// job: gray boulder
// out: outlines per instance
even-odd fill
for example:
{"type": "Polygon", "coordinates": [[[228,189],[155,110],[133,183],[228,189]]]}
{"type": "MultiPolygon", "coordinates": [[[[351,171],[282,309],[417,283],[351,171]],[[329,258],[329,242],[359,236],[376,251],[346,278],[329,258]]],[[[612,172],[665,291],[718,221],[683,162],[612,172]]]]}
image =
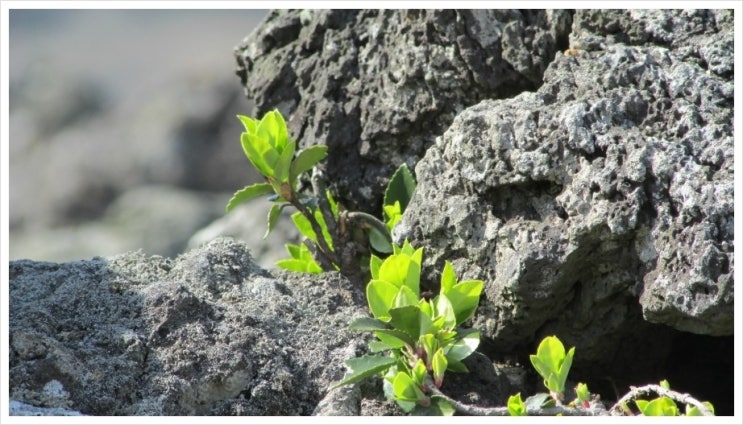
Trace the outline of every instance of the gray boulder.
{"type": "MultiPolygon", "coordinates": [[[[573,11],[353,11],[275,12],[237,49],[239,71],[248,98],[256,102],[255,116],[277,107],[289,117],[290,131],[305,144],[328,144],[327,174],[339,196],[351,206],[377,214],[384,184],[400,162],[415,166],[419,187],[396,232],[397,241],[407,238],[426,249],[427,284],[435,289],[444,260],[451,260],[462,277],[485,279],[486,292],[473,325],[483,330],[489,356],[517,352],[523,360],[543,335],[556,334],[581,353],[575,364],[589,375],[620,376],[618,384],[637,384],[630,379],[670,374],[670,364],[699,361],[689,353],[704,351],[704,363],[721,366],[715,376],[730,376],[733,325],[733,13],[729,10],[581,10],[573,11]],[[704,345],[727,347],[721,350],[705,350],[704,345]]],[[[678,368],[678,380],[688,376],[688,368],[678,368]]]]}
{"type": "Polygon", "coordinates": [[[182,415],[205,414],[282,415],[311,414],[330,383],[343,377],[345,359],[355,356],[364,339],[346,329],[352,317],[365,314],[358,303],[363,294],[346,287],[347,281],[337,274],[297,277],[290,281],[275,278],[255,265],[245,245],[222,238],[173,260],[134,252],[106,259],[59,264],[17,261],[10,264],[10,398],[41,407],[72,409],[92,415],[182,415]]]}
{"type": "Polygon", "coordinates": [[[235,51],[247,98],[256,102],[255,117],[277,107],[287,116],[290,131],[303,145],[324,144],[329,146],[326,175],[349,207],[376,213],[381,210],[381,196],[384,185],[401,162],[413,166],[462,109],[488,98],[508,97],[538,87],[543,72],[558,50],[566,48],[572,18],[567,11],[431,10],[292,10],[271,12],[260,30],[255,32],[235,51]]]}
{"type": "MultiPolygon", "coordinates": [[[[10,396],[15,402],[14,415],[70,414],[105,415],[374,415],[400,413],[391,402],[383,400],[380,379],[330,391],[330,387],[345,375],[345,361],[366,352],[367,335],[349,331],[348,324],[356,317],[368,314],[363,292],[337,273],[303,275],[278,272],[273,276],[256,265],[246,245],[222,237],[173,260],[132,252],[114,257],[58,264],[23,260],[10,263],[10,396]]],[[[504,404],[507,396],[526,385],[500,371],[483,355],[468,360],[467,366],[481,377],[478,384],[470,382],[465,375],[451,378],[447,388],[455,395],[460,394],[491,404],[504,404]]]]}
{"type": "Polygon", "coordinates": [[[484,279],[488,284],[474,324],[501,350],[511,350],[552,333],[580,349],[581,361],[596,362],[605,369],[630,368],[639,355],[645,364],[662,364],[672,352],[673,329],[709,336],[733,335],[733,111],[732,50],[707,51],[716,68],[709,68],[702,52],[712,39],[730,46],[732,22],[724,11],[694,15],[701,23],[677,47],[654,43],[656,20],[672,22],[687,12],[663,11],[636,15],[623,11],[626,34],[641,41],[635,46],[616,41],[606,34],[590,32],[597,12],[577,11],[573,33],[584,34],[581,43],[591,49],[558,54],[545,72],[543,85],[535,92],[527,92],[510,99],[485,100],[459,114],[450,128],[436,141],[416,167],[418,188],[395,234],[427,249],[427,264],[439,267],[448,259],[464,277],[484,279]]]}

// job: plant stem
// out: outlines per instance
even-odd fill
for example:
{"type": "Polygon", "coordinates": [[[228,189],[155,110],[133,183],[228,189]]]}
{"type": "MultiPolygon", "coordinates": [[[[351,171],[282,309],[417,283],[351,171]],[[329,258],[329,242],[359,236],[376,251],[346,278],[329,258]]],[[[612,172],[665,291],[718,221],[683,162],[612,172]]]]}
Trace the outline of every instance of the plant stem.
{"type": "MultiPolygon", "coordinates": [[[[324,263],[339,264],[339,262],[333,250],[328,245],[321,227],[310,210],[306,206],[296,199],[298,197],[294,196],[291,203],[298,211],[308,219],[312,228],[316,235],[320,253],[325,257],[324,263]]],[[[331,269],[325,271],[332,271],[335,269],[331,269]]]]}
{"type": "Polygon", "coordinates": [[[369,214],[363,212],[357,211],[347,213],[347,215],[349,220],[355,224],[362,224],[358,227],[373,227],[377,230],[383,235],[391,245],[392,241],[389,229],[387,227],[384,222],[373,216],[369,214]]]}
{"type": "Polygon", "coordinates": [[[327,226],[330,235],[336,248],[338,247],[337,232],[337,225],[335,217],[334,217],[327,199],[326,188],[324,181],[324,174],[315,167],[312,174],[311,180],[314,193],[318,200],[318,206],[322,214],[327,226]]]}
{"type": "MultiPolygon", "coordinates": [[[[442,393],[439,389],[430,384],[429,389],[431,394],[444,399],[453,405],[456,410],[467,415],[480,416],[509,416],[508,407],[485,407],[473,406],[462,403],[442,393]]],[[[553,406],[555,407],[537,408],[539,409],[527,408],[527,415],[532,416],[554,416],[560,414],[566,416],[602,416],[607,415],[606,410],[598,407],[587,409],[564,406],[553,406]]]]}
{"type": "Polygon", "coordinates": [[[619,414],[622,409],[621,405],[642,396],[649,395],[654,393],[660,396],[664,396],[683,404],[689,404],[697,407],[704,416],[715,416],[708,407],[690,395],[676,392],[658,385],[651,384],[640,387],[631,387],[630,391],[620,399],[616,403],[609,411],[612,414],[619,414]]]}

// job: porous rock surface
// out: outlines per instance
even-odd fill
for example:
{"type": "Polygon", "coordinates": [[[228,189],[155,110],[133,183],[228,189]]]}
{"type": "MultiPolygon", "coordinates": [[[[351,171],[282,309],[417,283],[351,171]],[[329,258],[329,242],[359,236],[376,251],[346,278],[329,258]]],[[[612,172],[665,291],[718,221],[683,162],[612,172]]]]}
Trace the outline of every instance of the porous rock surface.
{"type": "MultiPolygon", "coordinates": [[[[510,346],[532,339],[535,334],[556,333],[582,348],[582,355],[598,359],[616,351],[624,336],[636,338],[645,321],[667,325],[681,331],[717,336],[733,334],[733,91],[731,50],[703,51],[709,39],[730,39],[732,30],[724,12],[693,15],[698,25],[685,29],[698,38],[668,36],[682,47],[655,42],[652,22],[659,19],[672,20],[682,12],[660,11],[639,16],[623,13],[629,34],[646,41],[633,45],[612,42],[608,36],[600,46],[570,55],[558,55],[545,74],[541,88],[509,99],[486,100],[462,112],[415,168],[419,184],[397,234],[427,248],[429,265],[451,260],[464,275],[488,281],[476,323],[495,343],[510,346]],[[682,48],[695,41],[698,49],[682,48]]],[[[594,46],[578,38],[574,43],[594,46]]],[[[579,11],[576,26],[584,22],[579,11]]]]}
{"type": "MultiPolygon", "coordinates": [[[[278,272],[272,275],[256,265],[246,245],[228,238],[218,238],[173,260],[132,251],[115,257],[65,263],[46,263],[23,260],[10,263],[10,394],[16,415],[316,415],[361,415],[400,414],[392,402],[383,399],[380,379],[373,379],[360,385],[332,388],[345,375],[345,360],[365,354],[368,335],[350,331],[347,326],[354,318],[367,315],[363,291],[338,274],[308,275],[278,272]]],[[[475,382],[466,376],[452,377],[445,387],[455,396],[478,400],[490,405],[503,404],[508,395],[522,389],[525,383],[495,369],[484,355],[470,357],[465,364],[480,377],[475,382]]]]}
{"type": "MultiPolygon", "coordinates": [[[[682,334],[729,338],[733,333],[733,15],[732,10],[580,10],[572,11],[280,11],[269,16],[262,31],[251,35],[236,52],[247,97],[257,103],[256,116],[277,107],[288,116],[291,130],[304,144],[328,144],[327,173],[344,202],[372,213],[379,211],[382,189],[395,167],[404,162],[414,166],[419,187],[395,234],[398,241],[407,238],[426,249],[427,283],[435,288],[444,259],[452,261],[461,276],[486,280],[486,291],[473,325],[481,329],[491,353],[529,352],[543,335],[555,334],[581,351],[575,363],[604,374],[628,377],[628,372],[646,366],[649,377],[662,372],[665,361],[676,356],[672,342],[682,334]]],[[[731,351],[704,362],[730,364],[731,351]]]]}
{"type": "Polygon", "coordinates": [[[510,96],[539,86],[544,71],[556,52],[566,48],[571,21],[569,11],[453,10],[284,10],[271,12],[260,31],[255,32],[235,51],[239,65],[238,74],[243,80],[246,96],[256,103],[255,117],[277,107],[287,116],[290,132],[303,145],[328,144],[330,160],[326,161],[328,179],[350,207],[376,213],[381,210],[381,195],[384,185],[400,163],[413,165],[421,158],[436,136],[442,134],[461,110],[483,99],[510,96]]]}
{"type": "Polygon", "coordinates": [[[346,286],[348,282],[337,274],[295,277],[290,284],[267,273],[253,262],[246,245],[227,239],[218,239],[203,247],[189,252],[174,260],[133,252],[106,259],[57,264],[15,260],[10,265],[10,398],[46,408],[70,408],[92,415],[207,415],[211,414],[276,415],[310,415],[331,382],[343,377],[345,359],[355,356],[363,337],[346,329],[352,317],[365,314],[352,299],[362,296],[346,286]]]}
{"type": "MultiPolygon", "coordinates": [[[[657,364],[674,353],[669,342],[681,332],[723,337],[733,333],[733,98],[732,11],[367,11],[276,11],[236,51],[247,96],[256,102],[258,115],[276,106],[289,117],[290,131],[304,145],[320,143],[330,145],[326,173],[347,204],[377,213],[383,185],[400,162],[414,165],[419,187],[395,234],[425,248],[426,284],[435,286],[444,259],[452,261],[460,277],[484,279],[485,293],[473,325],[483,332],[482,352],[489,354],[532,349],[539,338],[552,333],[579,350],[575,361],[599,365],[597,370],[657,364]]],[[[335,273],[316,277],[266,273],[253,263],[245,245],[221,239],[173,260],[136,254],[61,265],[23,261],[11,262],[11,397],[32,405],[98,414],[378,414],[400,412],[380,400],[379,381],[327,392],[329,384],[343,375],[343,361],[364,351],[364,339],[345,330],[351,318],[365,313],[363,294],[335,273]]],[[[467,361],[473,374],[451,377],[462,384],[444,390],[481,405],[504,405],[503,395],[516,393],[480,353],[467,361]]],[[[705,353],[718,362],[726,353],[705,353]]]]}

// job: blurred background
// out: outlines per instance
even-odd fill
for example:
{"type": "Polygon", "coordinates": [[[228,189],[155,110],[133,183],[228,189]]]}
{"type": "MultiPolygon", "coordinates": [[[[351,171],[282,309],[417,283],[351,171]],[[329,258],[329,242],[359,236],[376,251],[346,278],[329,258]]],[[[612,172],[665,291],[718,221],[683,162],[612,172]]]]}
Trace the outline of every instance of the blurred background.
{"type": "Polygon", "coordinates": [[[223,209],[232,192],[259,179],[251,170],[238,141],[242,126],[234,115],[250,113],[250,101],[244,97],[235,69],[234,48],[255,29],[269,11],[263,10],[11,10],[9,27],[10,173],[10,258],[56,262],[114,255],[141,248],[147,255],[173,256],[223,233],[248,240],[262,265],[269,266],[282,255],[283,243],[293,236],[275,232],[264,242],[266,203],[249,205],[226,216],[223,209]]]}

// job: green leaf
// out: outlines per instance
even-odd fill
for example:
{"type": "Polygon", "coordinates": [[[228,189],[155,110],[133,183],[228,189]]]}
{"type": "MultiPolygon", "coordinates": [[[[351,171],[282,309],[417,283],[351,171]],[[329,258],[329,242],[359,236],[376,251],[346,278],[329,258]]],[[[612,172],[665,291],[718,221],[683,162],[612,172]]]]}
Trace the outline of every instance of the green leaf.
{"type": "Polygon", "coordinates": [[[263,237],[264,240],[270,233],[274,228],[277,222],[281,212],[282,206],[279,204],[274,204],[269,211],[267,218],[267,229],[263,237]]]}
{"type": "Polygon", "coordinates": [[[299,232],[304,236],[317,243],[317,238],[316,234],[312,228],[309,220],[300,212],[296,212],[291,215],[292,220],[299,232]]]}
{"type": "Polygon", "coordinates": [[[662,388],[666,389],[670,389],[670,385],[669,381],[664,379],[665,380],[661,380],[660,383],[659,383],[662,388]]]}
{"type": "Polygon", "coordinates": [[[465,373],[469,372],[468,368],[460,361],[449,358],[447,359],[448,363],[448,367],[447,370],[451,372],[460,373],[465,373]]]}
{"type": "Polygon", "coordinates": [[[483,281],[477,280],[465,281],[455,285],[447,291],[441,290],[452,303],[454,310],[457,325],[461,324],[471,317],[477,309],[481,292],[483,288],[483,281]]]}
{"type": "Polygon", "coordinates": [[[636,404],[644,416],[678,416],[679,414],[677,405],[673,400],[664,396],[655,399],[649,402],[645,400],[635,400],[636,404]]]}
{"type": "Polygon", "coordinates": [[[416,182],[410,170],[404,162],[394,173],[389,182],[384,195],[383,205],[393,205],[397,201],[400,203],[401,211],[405,211],[416,187],[416,182]]]}
{"type": "Polygon", "coordinates": [[[415,402],[417,402],[425,397],[425,396],[416,383],[409,375],[404,372],[398,372],[393,381],[393,389],[396,400],[415,402]]]}
{"type": "Polygon", "coordinates": [[[412,413],[418,406],[417,402],[414,402],[402,400],[395,400],[398,405],[401,409],[402,410],[407,413],[412,413]]]}
{"type": "Polygon", "coordinates": [[[590,400],[590,392],[589,392],[587,384],[583,383],[578,383],[575,389],[577,399],[582,402],[586,402],[590,400]]]}
{"type": "Polygon", "coordinates": [[[406,286],[400,287],[396,296],[394,300],[394,307],[414,306],[418,309],[418,299],[416,295],[410,288],[406,286]]]}
{"type": "Polygon", "coordinates": [[[424,302],[419,301],[418,305],[419,311],[419,325],[420,323],[419,332],[420,335],[431,334],[435,334],[441,329],[435,326],[434,325],[431,316],[430,304],[424,299],[420,300],[424,302]]]}
{"type": "Polygon", "coordinates": [[[439,343],[437,339],[434,334],[420,334],[418,342],[418,347],[422,347],[426,355],[430,359],[433,355],[439,348],[439,343]]]}
{"type": "Polygon", "coordinates": [[[392,329],[392,326],[386,322],[374,318],[368,317],[360,317],[351,322],[349,326],[349,330],[360,331],[374,331],[384,329],[392,329]]]}
{"type": "Polygon", "coordinates": [[[246,132],[251,133],[255,133],[257,126],[257,122],[255,119],[242,115],[237,115],[237,117],[241,122],[244,125],[246,132]]]}
{"type": "Polygon", "coordinates": [[[537,355],[540,360],[549,367],[549,371],[556,373],[559,371],[560,365],[565,357],[565,351],[564,346],[560,340],[555,336],[550,336],[543,339],[537,349],[537,355]]]}
{"type": "Polygon", "coordinates": [[[327,155],[327,146],[321,145],[315,145],[300,151],[299,153],[292,163],[289,176],[290,181],[294,188],[297,179],[301,174],[311,169],[315,165],[324,159],[327,155]]]}
{"type": "Polygon", "coordinates": [[[289,183],[290,181],[289,176],[291,164],[296,145],[296,141],[289,141],[283,151],[279,156],[273,166],[275,179],[282,183],[289,183]]]}
{"type": "MultiPolygon", "coordinates": [[[[698,407],[691,405],[687,404],[686,407],[686,416],[703,416],[702,412],[698,407]]],[[[713,415],[714,415],[714,407],[712,403],[707,401],[701,403],[706,406],[713,415]]]]}
{"type": "Polygon", "coordinates": [[[387,281],[397,286],[407,286],[412,290],[416,300],[420,297],[419,283],[420,279],[420,264],[414,263],[414,257],[402,253],[391,255],[385,259],[379,269],[379,279],[387,281]]]}
{"type": "Polygon", "coordinates": [[[285,246],[291,258],[287,259],[283,259],[276,262],[277,266],[283,269],[295,272],[317,274],[321,274],[323,270],[315,260],[306,245],[302,244],[297,245],[293,244],[286,244],[285,246]]]}
{"type": "Polygon", "coordinates": [[[380,330],[374,332],[377,337],[383,343],[390,347],[394,350],[402,348],[406,345],[412,345],[408,335],[401,331],[392,329],[387,330],[380,330]]]}
{"type": "Polygon", "coordinates": [[[390,319],[389,310],[394,307],[394,301],[400,288],[391,283],[383,280],[373,280],[367,285],[366,292],[368,304],[373,316],[381,320],[386,321],[390,319]]]}
{"type": "Polygon", "coordinates": [[[559,392],[564,392],[565,387],[565,383],[567,379],[568,374],[572,365],[573,357],[574,357],[575,347],[572,347],[568,352],[561,364],[557,376],[559,388],[559,392]]]}
{"type": "Polygon", "coordinates": [[[256,129],[256,134],[260,137],[265,137],[270,145],[276,152],[279,156],[284,150],[288,141],[288,130],[284,119],[281,113],[276,109],[275,109],[265,114],[259,123],[256,129]]]}
{"type": "Polygon", "coordinates": [[[256,169],[265,177],[273,177],[273,169],[269,166],[264,157],[264,153],[269,151],[272,149],[265,140],[251,133],[243,132],[240,139],[243,150],[246,156],[256,169]]]}
{"type": "Polygon", "coordinates": [[[416,305],[409,305],[390,309],[389,313],[391,317],[390,323],[394,328],[404,332],[409,335],[412,339],[417,340],[419,337],[419,333],[420,327],[419,322],[420,308],[416,305]]]}
{"type": "Polygon", "coordinates": [[[287,243],[285,246],[286,249],[292,259],[300,259],[302,258],[301,251],[301,247],[305,245],[300,245],[287,243]]]}
{"type": "Polygon", "coordinates": [[[510,416],[526,416],[527,414],[526,406],[522,400],[520,393],[515,394],[517,395],[510,396],[507,402],[507,406],[508,410],[510,416]]]}
{"type": "Polygon", "coordinates": [[[440,284],[441,292],[446,294],[449,291],[457,284],[457,278],[453,267],[451,263],[447,260],[443,269],[440,284]]]}
{"type": "Polygon", "coordinates": [[[434,320],[434,323],[441,323],[441,328],[448,329],[453,329],[456,325],[456,316],[451,302],[446,295],[440,294],[435,298],[434,303],[435,310],[434,315],[438,320],[434,320]]]}
{"type": "Polygon", "coordinates": [[[395,348],[381,341],[375,341],[377,340],[369,342],[369,348],[370,352],[375,353],[394,349],[395,348]]]}
{"type": "Polygon", "coordinates": [[[370,260],[370,271],[372,279],[379,279],[379,270],[383,262],[383,260],[375,255],[371,255],[370,260]]]}
{"type": "MultiPolygon", "coordinates": [[[[304,236],[318,244],[317,236],[308,218],[298,211],[291,215],[291,218],[299,232],[304,236]]],[[[332,239],[327,228],[327,226],[321,212],[318,210],[314,210],[313,213],[315,219],[320,227],[328,247],[333,248],[332,239]]]]}
{"type": "Polygon", "coordinates": [[[368,227],[368,235],[370,244],[373,249],[378,252],[384,254],[388,254],[392,253],[392,245],[391,238],[389,234],[386,235],[382,233],[374,227],[368,227]]]}
{"type": "Polygon", "coordinates": [[[536,355],[531,355],[530,359],[534,367],[544,380],[544,384],[549,390],[560,394],[564,393],[564,385],[571,366],[575,347],[572,348],[566,355],[564,347],[561,341],[556,336],[550,336],[543,339],[540,343],[536,355]]]}
{"type": "Polygon", "coordinates": [[[257,183],[252,185],[246,186],[244,188],[237,191],[228,202],[226,208],[226,212],[229,212],[241,203],[248,201],[259,196],[268,194],[273,192],[272,186],[268,183],[257,183]]]}
{"type": "Polygon", "coordinates": [[[428,375],[426,366],[422,359],[418,359],[415,364],[411,371],[411,376],[414,382],[420,387],[424,382],[427,375],[428,375]]]}
{"type": "Polygon", "coordinates": [[[345,364],[349,367],[349,372],[345,378],[340,382],[332,387],[335,388],[357,382],[385,371],[396,363],[396,359],[388,356],[370,355],[347,360],[345,364]]]}
{"type": "Polygon", "coordinates": [[[314,260],[296,259],[283,259],[276,262],[276,266],[286,270],[301,273],[322,274],[323,270],[314,260]]]}
{"type": "Polygon", "coordinates": [[[435,353],[431,361],[431,364],[434,376],[434,382],[436,387],[440,388],[443,382],[444,374],[448,367],[448,361],[441,347],[435,353]]]}
{"type": "Polygon", "coordinates": [[[472,329],[461,331],[455,343],[448,348],[445,352],[448,360],[456,360],[460,361],[463,360],[472,354],[476,350],[479,345],[480,339],[480,335],[479,331],[472,329]]]}
{"type": "Polygon", "coordinates": [[[326,197],[332,213],[333,217],[337,220],[339,215],[338,212],[338,207],[337,203],[329,190],[326,190],[326,197]]]}
{"type": "MultiPolygon", "coordinates": [[[[456,410],[450,402],[445,399],[438,396],[432,396],[431,399],[432,403],[426,410],[426,414],[434,415],[439,416],[453,416],[456,410]]],[[[413,414],[418,414],[417,412],[413,412],[413,414]]]]}
{"type": "Polygon", "coordinates": [[[395,201],[394,205],[384,205],[383,210],[385,218],[385,223],[388,230],[391,231],[395,226],[402,218],[402,212],[399,201],[395,201]]]}

